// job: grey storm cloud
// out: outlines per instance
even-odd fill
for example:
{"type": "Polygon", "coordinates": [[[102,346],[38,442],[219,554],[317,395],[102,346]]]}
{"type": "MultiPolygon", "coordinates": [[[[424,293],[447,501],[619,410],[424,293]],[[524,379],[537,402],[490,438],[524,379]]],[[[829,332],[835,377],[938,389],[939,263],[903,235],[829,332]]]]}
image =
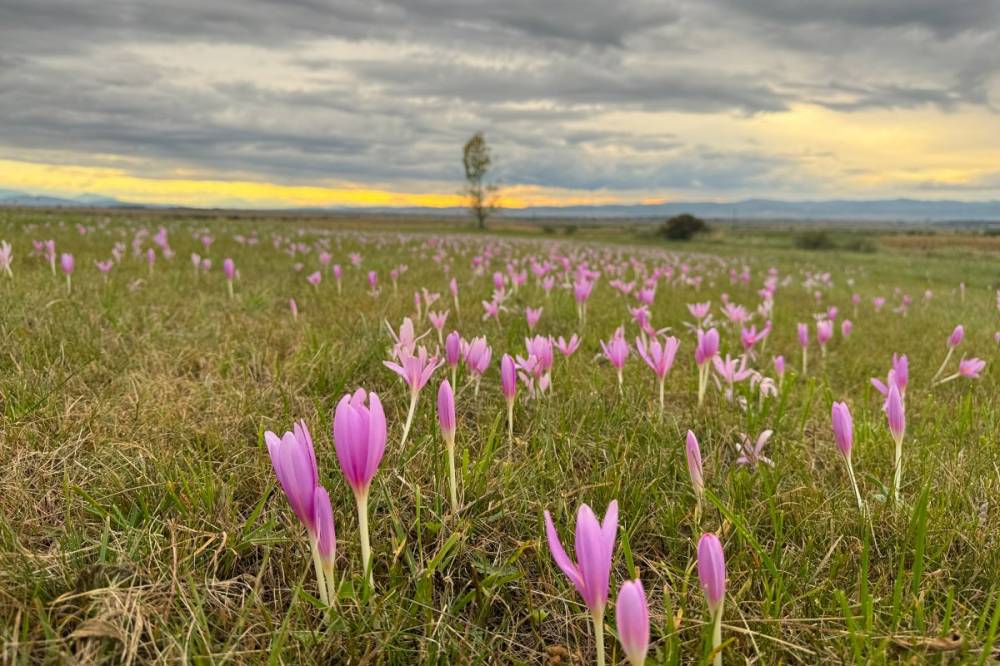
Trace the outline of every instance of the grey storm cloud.
{"type": "Polygon", "coordinates": [[[739,189],[795,177],[795,156],[757,146],[712,147],[663,127],[655,136],[615,124],[623,113],[715,113],[749,118],[809,102],[847,113],[870,109],[996,107],[1000,62],[1000,4],[993,0],[899,0],[823,2],[819,0],[620,0],[172,0],[3,0],[0,6],[0,150],[4,156],[95,163],[126,157],[137,175],[161,176],[176,168],[204,174],[231,174],[288,183],[347,181],[394,187],[454,187],[460,177],[459,148],[469,133],[484,129],[496,148],[505,182],[585,189],[638,189],[700,185],[718,190],[739,189]]]}

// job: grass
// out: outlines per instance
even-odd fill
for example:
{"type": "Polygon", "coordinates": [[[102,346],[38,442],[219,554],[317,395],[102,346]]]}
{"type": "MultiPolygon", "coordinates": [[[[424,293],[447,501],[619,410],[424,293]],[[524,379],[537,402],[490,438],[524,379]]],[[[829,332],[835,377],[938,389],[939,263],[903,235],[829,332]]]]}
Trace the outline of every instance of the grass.
{"type": "MultiPolygon", "coordinates": [[[[587,611],[546,550],[541,515],[547,507],[568,542],[577,505],[587,501],[600,515],[614,498],[622,513],[611,590],[638,571],[650,598],[654,663],[695,663],[709,654],[711,629],[694,567],[694,546],[702,530],[721,536],[730,572],[723,633],[725,663],[989,662],[998,642],[1000,546],[996,345],[995,269],[976,255],[885,249],[875,253],[803,252],[746,231],[681,247],[581,231],[573,237],[459,234],[446,227],[366,230],[364,221],[205,219],[9,212],[0,216],[0,237],[15,244],[14,279],[0,278],[0,633],[4,663],[590,663],[595,655],[587,611]],[[457,399],[461,512],[448,511],[446,465],[433,407],[440,370],[423,394],[406,448],[397,447],[409,395],[383,363],[389,342],[384,326],[413,313],[413,292],[423,286],[448,296],[444,263],[461,283],[462,313],[448,319],[466,338],[485,333],[495,353],[523,353],[524,317],[517,312],[483,323],[479,301],[490,297],[492,273],[508,261],[556,251],[599,265],[636,259],[648,267],[686,263],[706,280],[701,289],[661,284],[651,313],[654,326],[670,326],[682,341],[661,419],[653,374],[632,355],[620,398],[613,369],[595,359],[599,341],[630,320],[624,300],[601,279],[590,302],[581,351],[568,360],[557,357],[550,398],[517,401],[514,444],[508,443],[498,370],[487,372],[478,401],[462,379],[457,399]],[[758,287],[771,265],[790,281],[778,290],[772,336],[758,368],[771,375],[770,355],[783,352],[791,368],[780,397],[743,412],[713,388],[700,411],[686,303],[721,298],[756,307],[758,287]],[[340,594],[333,612],[325,613],[317,597],[306,540],[273,476],[261,433],[286,430],[299,417],[308,421],[337,521],[340,594]],[[363,591],[353,499],[339,471],[330,436],[332,407],[358,385],[381,394],[390,426],[388,450],[372,489],[371,516],[375,590],[363,591]],[[893,446],[870,376],[885,376],[893,351],[911,358],[902,506],[877,500],[891,482],[893,446]],[[855,323],[850,339],[836,337],[825,360],[812,348],[809,376],[799,377],[795,326],[833,303],[855,323]],[[830,402],[847,400],[857,428],[854,463],[870,515],[861,518],[830,428],[830,402]],[[956,323],[967,327],[961,352],[988,360],[983,378],[928,387],[956,323]],[[682,449],[689,427],[701,440],[709,493],[698,525],[682,449]],[[159,258],[151,275],[129,246],[137,228],[168,228],[175,259],[159,258]],[[28,257],[32,240],[45,238],[77,256],[72,295],[41,259],[28,257]],[[776,466],[749,470],[735,464],[738,433],[775,430],[767,449],[776,466]],[[317,291],[305,281],[324,245],[346,269],[342,296],[328,273],[317,291]],[[187,256],[202,249],[193,232],[212,231],[212,271],[196,277],[187,256]],[[105,285],[94,266],[120,240],[128,254],[105,285]],[[833,282],[819,304],[802,284],[806,271],[830,271],[833,282]],[[272,246],[274,235],[315,248],[293,259],[272,246]],[[232,256],[241,274],[230,301],[220,265],[232,256]],[[488,247],[495,255],[485,276],[474,276],[470,259],[488,247]],[[751,285],[730,284],[727,270],[746,265],[753,271],[751,285]],[[383,293],[375,299],[365,294],[367,270],[378,270],[383,293]],[[906,317],[893,313],[896,287],[915,301],[906,317]],[[398,264],[409,265],[395,294],[387,273],[398,264]],[[869,303],[876,294],[890,301],[879,315],[869,303]],[[259,245],[240,245],[234,237],[255,232],[259,245]],[[296,298],[302,315],[292,321],[287,299],[296,298]],[[849,300],[853,291],[864,296],[856,316],[849,300]],[[364,255],[361,269],[349,266],[351,251],[364,255]]],[[[538,333],[559,336],[579,330],[572,297],[558,287],[548,300],[531,278],[509,305],[545,307],[538,333]]],[[[614,637],[612,607],[606,632],[609,664],[624,659],[614,637]]],[[[737,332],[725,330],[722,351],[738,352],[737,332]]]]}

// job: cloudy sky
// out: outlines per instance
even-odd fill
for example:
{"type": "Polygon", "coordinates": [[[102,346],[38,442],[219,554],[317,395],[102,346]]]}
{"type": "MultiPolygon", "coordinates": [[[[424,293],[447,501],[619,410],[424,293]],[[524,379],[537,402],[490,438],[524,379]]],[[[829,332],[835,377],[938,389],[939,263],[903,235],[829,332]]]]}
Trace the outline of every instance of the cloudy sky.
{"type": "Polygon", "coordinates": [[[483,130],[497,157],[497,175],[507,205],[738,199],[751,196],[793,199],[894,197],[1000,199],[1000,2],[994,0],[153,0],[0,0],[0,188],[62,195],[97,193],[132,201],[229,206],[364,205],[454,205],[461,182],[461,145],[474,131],[483,130]]]}

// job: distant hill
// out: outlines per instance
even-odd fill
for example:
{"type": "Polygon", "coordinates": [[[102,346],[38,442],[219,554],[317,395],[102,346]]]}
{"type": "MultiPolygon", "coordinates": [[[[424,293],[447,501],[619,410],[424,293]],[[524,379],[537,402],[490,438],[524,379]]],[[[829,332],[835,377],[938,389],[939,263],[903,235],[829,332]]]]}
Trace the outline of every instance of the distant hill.
{"type": "Polygon", "coordinates": [[[44,195],[37,195],[11,190],[0,190],[0,206],[17,207],[99,207],[103,208],[129,205],[112,198],[94,194],[84,194],[70,198],[57,197],[44,195]]]}
{"type": "MultiPolygon", "coordinates": [[[[765,199],[749,199],[725,203],[711,202],[672,202],[656,204],[573,206],[547,206],[505,210],[501,213],[506,217],[529,218],[624,219],[660,219],[684,212],[710,219],[758,220],[841,220],[893,222],[1000,221],[1000,201],[972,202],[897,198],[898,199],[789,201],[765,199]]],[[[32,207],[135,208],[165,208],[170,206],[147,205],[123,202],[116,199],[94,194],[84,194],[71,198],[47,196],[0,189],[0,206],[32,207]]],[[[388,207],[370,208],[329,207],[290,209],[288,212],[378,214],[457,216],[468,214],[465,208],[388,207]]]]}
{"type": "MultiPolygon", "coordinates": [[[[533,207],[501,211],[507,217],[530,218],[632,219],[650,218],[661,219],[685,212],[709,219],[764,220],[830,220],[931,222],[940,221],[1000,221],[1000,201],[978,202],[916,200],[912,199],[789,201],[762,199],[749,199],[727,203],[705,202],[673,202],[656,204],[572,206],[558,207],[533,207]]],[[[440,215],[466,215],[468,210],[461,208],[433,209],[411,207],[407,208],[352,209],[346,208],[328,209],[344,212],[369,212],[411,214],[426,214],[431,211],[440,215]]]]}

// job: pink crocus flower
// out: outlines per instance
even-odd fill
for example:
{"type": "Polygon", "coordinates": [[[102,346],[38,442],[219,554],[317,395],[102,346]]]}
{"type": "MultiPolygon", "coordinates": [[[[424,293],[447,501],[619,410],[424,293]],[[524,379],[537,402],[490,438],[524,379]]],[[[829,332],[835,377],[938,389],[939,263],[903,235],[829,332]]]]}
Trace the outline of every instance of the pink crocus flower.
{"type": "Polygon", "coordinates": [[[616,625],[623,650],[632,666],[644,666],[649,643],[649,615],[647,601],[641,581],[637,579],[632,581],[626,581],[620,588],[615,607],[616,625]]]}
{"type": "Polygon", "coordinates": [[[807,357],[809,341],[809,329],[807,324],[801,323],[797,323],[797,335],[799,344],[802,350],[802,374],[807,375],[807,357]]]}
{"type": "Polygon", "coordinates": [[[513,411],[516,397],[517,387],[517,369],[514,359],[508,354],[504,354],[501,360],[500,370],[502,391],[507,405],[508,437],[512,441],[513,439],[513,411]]]}
{"type": "Polygon", "coordinates": [[[443,361],[439,361],[436,356],[430,356],[425,347],[421,345],[414,354],[405,349],[400,350],[400,354],[397,358],[398,362],[392,361],[383,361],[384,365],[401,377],[410,390],[410,405],[399,448],[403,448],[408,437],[420,392],[427,383],[436,369],[442,365],[443,361]]]}
{"type": "Polygon", "coordinates": [[[893,487],[896,501],[898,501],[902,474],[902,443],[905,432],[905,409],[900,390],[895,383],[890,383],[885,408],[889,429],[895,443],[895,470],[893,487]]]}
{"type": "Polygon", "coordinates": [[[321,595],[321,600],[328,603],[336,599],[336,592],[334,571],[336,554],[336,535],[333,511],[328,492],[320,484],[314,488],[313,508],[314,512],[314,522],[316,526],[315,553],[318,560],[317,576],[322,577],[323,581],[320,585],[321,595]]]}
{"type": "Polygon", "coordinates": [[[764,328],[758,331],[755,325],[748,328],[741,328],[741,343],[745,352],[751,352],[754,346],[758,343],[766,339],[771,330],[771,323],[769,320],[764,328]]]}
{"type": "Polygon", "coordinates": [[[699,580],[702,590],[705,595],[710,614],[713,619],[713,649],[715,653],[714,666],[722,666],[721,635],[723,608],[726,589],[726,568],[723,548],[717,536],[713,533],[706,533],[699,540],[697,550],[697,564],[699,580]]]}
{"type": "Polygon", "coordinates": [[[816,329],[817,341],[821,348],[821,352],[825,357],[826,351],[826,346],[833,335],[833,322],[829,319],[824,319],[816,322],[816,329]]]}
{"type": "Polygon", "coordinates": [[[719,346],[719,335],[717,329],[713,328],[706,331],[697,330],[697,345],[695,351],[695,358],[697,366],[703,366],[710,361],[718,354],[719,346]]]}
{"type": "Polygon", "coordinates": [[[749,314],[744,306],[731,303],[726,303],[721,310],[728,320],[734,324],[739,325],[747,321],[749,314]]]}
{"type": "Polygon", "coordinates": [[[727,353],[724,359],[718,355],[714,356],[712,360],[714,368],[721,379],[731,386],[748,378],[753,374],[753,370],[746,367],[746,357],[744,356],[733,358],[727,353]]]}
{"type": "Polygon", "coordinates": [[[439,343],[443,345],[443,329],[448,319],[449,311],[446,310],[442,312],[428,311],[427,314],[428,319],[435,330],[437,331],[439,343]]]}
{"type": "Polygon", "coordinates": [[[964,327],[958,324],[953,330],[948,339],[947,343],[948,349],[944,360],[938,370],[932,378],[932,382],[943,373],[954,351],[961,343],[964,337],[964,327]]]}
{"type": "Polygon", "coordinates": [[[573,562],[563,548],[549,512],[544,512],[547,541],[556,564],[577,589],[591,613],[597,644],[597,664],[604,664],[603,620],[608,598],[610,574],[618,526],[618,502],[613,500],[609,505],[603,521],[599,521],[589,505],[582,504],[577,513],[575,535],[575,546],[577,562],[573,562]]]}
{"type": "Polygon", "coordinates": [[[500,302],[495,299],[491,301],[481,301],[484,312],[482,320],[485,321],[491,318],[495,319],[499,326],[499,315],[502,310],[507,310],[501,304],[500,302]]]}
{"type": "Polygon", "coordinates": [[[849,319],[844,319],[841,323],[841,334],[844,339],[849,338],[852,332],[853,326],[853,322],[849,319]]]}
{"type": "Polygon", "coordinates": [[[343,272],[342,267],[338,264],[334,264],[331,269],[337,284],[337,290],[338,294],[342,294],[342,276],[343,272]]]}
{"type": "Polygon", "coordinates": [[[73,255],[69,253],[62,253],[60,257],[60,265],[62,270],[66,277],[67,293],[71,293],[72,287],[72,281],[71,277],[74,270],[75,264],[73,255]]]}
{"type": "Polygon", "coordinates": [[[699,371],[698,406],[702,406],[707,386],[709,371],[709,362],[718,354],[719,344],[719,335],[717,329],[713,328],[704,332],[699,328],[697,332],[697,343],[695,351],[695,358],[699,371]]]}
{"type": "Polygon", "coordinates": [[[604,357],[610,362],[617,372],[619,393],[623,393],[623,369],[630,352],[630,347],[622,335],[619,335],[621,328],[612,337],[608,342],[602,341],[600,343],[604,357]]]}
{"type": "Polygon", "coordinates": [[[773,433],[773,431],[769,429],[764,431],[760,434],[755,442],[751,440],[749,436],[745,434],[741,434],[741,443],[737,445],[737,449],[740,454],[737,460],[737,464],[746,465],[754,469],[760,463],[764,463],[770,466],[774,465],[773,461],[767,457],[763,455],[763,450],[773,433]]]}
{"type": "Polygon", "coordinates": [[[462,340],[460,334],[456,331],[452,331],[445,339],[444,346],[446,363],[451,370],[451,380],[453,386],[456,382],[458,365],[462,359],[462,340]]]}
{"type": "Polygon", "coordinates": [[[671,336],[665,338],[661,344],[659,339],[654,337],[648,343],[640,338],[636,338],[636,349],[639,355],[655,374],[658,380],[660,409],[662,414],[664,407],[664,386],[666,377],[673,365],[680,342],[676,337],[671,336]]]}
{"type": "Polygon", "coordinates": [[[377,394],[358,389],[354,394],[345,394],[335,408],[333,422],[333,435],[336,453],[341,470],[355,497],[357,505],[363,569],[368,576],[369,584],[373,584],[370,560],[371,553],[368,524],[368,501],[371,482],[379,466],[385,450],[387,435],[387,429],[384,411],[377,394]]]}
{"type": "Polygon", "coordinates": [[[537,324],[543,312],[543,308],[537,308],[525,307],[525,316],[529,331],[533,330],[537,324]]]}
{"type": "Polygon", "coordinates": [[[577,334],[573,334],[567,342],[561,335],[555,343],[555,347],[566,357],[570,356],[579,348],[581,341],[577,334]]]}
{"type": "Polygon", "coordinates": [[[574,284],[574,297],[577,305],[578,317],[581,322],[585,321],[586,315],[587,302],[592,292],[594,285],[592,281],[585,279],[579,279],[574,284]]]}
{"type": "Polygon", "coordinates": [[[449,490],[452,512],[457,514],[458,510],[457,488],[455,458],[455,439],[456,429],[455,400],[454,391],[446,378],[440,385],[438,395],[438,413],[441,432],[446,445],[449,475],[449,490]]]}
{"type": "Polygon", "coordinates": [[[957,372],[938,381],[935,385],[945,383],[961,377],[976,379],[980,378],[980,374],[986,365],[986,361],[974,357],[969,359],[963,358],[960,362],[957,372]]]}
{"type": "Polygon", "coordinates": [[[0,269],[11,278],[13,278],[13,273],[11,268],[13,257],[13,248],[11,244],[5,240],[0,243],[0,269]]]}
{"type": "Polygon", "coordinates": [[[964,337],[964,327],[960,324],[955,327],[949,337],[948,341],[948,345],[953,348],[958,346],[962,341],[964,337]]]}
{"type": "Polygon", "coordinates": [[[852,459],[853,431],[853,420],[847,404],[843,402],[834,402],[831,409],[831,421],[837,447],[845,459],[847,465],[849,477],[856,496],[859,510],[863,510],[863,504],[853,470],[852,459]]]}
{"type": "Polygon", "coordinates": [[[104,260],[102,261],[96,261],[95,264],[98,270],[103,276],[107,277],[114,265],[114,262],[111,260],[104,260]]]}
{"type": "Polygon", "coordinates": [[[968,358],[961,361],[960,360],[959,373],[962,377],[973,378],[980,378],[980,372],[985,368],[986,362],[977,358],[968,358]]]}
{"type": "MultiPolygon", "coordinates": [[[[321,543],[328,556],[330,535],[332,531],[332,512],[326,513],[329,504],[316,508],[317,496],[321,502],[324,498],[315,492],[319,486],[316,460],[310,434],[304,421],[295,422],[292,432],[287,432],[281,437],[270,431],[264,432],[264,438],[273,469],[293,512],[307,531],[310,541],[318,587],[322,602],[329,603],[330,577],[325,575],[320,550],[321,543]]],[[[332,556],[329,563],[332,575],[332,556]]]]}
{"type": "Polygon", "coordinates": [[[908,382],[908,359],[906,355],[893,354],[892,365],[887,377],[887,383],[884,384],[876,378],[871,378],[871,383],[883,396],[888,397],[890,386],[896,386],[899,390],[900,396],[905,398],[905,393],[908,382]]]}
{"type": "Polygon", "coordinates": [[[711,306],[711,301],[700,303],[688,304],[687,308],[690,314],[699,322],[700,322],[708,316],[711,306]]]}
{"type": "Polygon", "coordinates": [[[295,515],[311,535],[315,537],[316,527],[314,520],[313,503],[314,489],[318,482],[317,466],[311,436],[304,421],[297,421],[293,427],[293,431],[284,433],[281,437],[270,431],[264,432],[264,439],[275,474],[295,515]]]}
{"type": "Polygon", "coordinates": [[[482,376],[489,367],[492,359],[492,350],[485,337],[481,336],[475,338],[467,344],[463,352],[463,355],[466,366],[475,379],[475,395],[478,395],[479,388],[482,376]]]}
{"type": "Polygon", "coordinates": [[[400,325],[398,332],[393,330],[390,325],[386,321],[386,327],[393,340],[394,344],[390,351],[391,355],[396,359],[400,359],[404,357],[415,353],[417,342],[427,335],[428,331],[417,337],[413,321],[410,317],[405,317],[400,325]]]}
{"type": "Polygon", "coordinates": [[[686,437],[685,447],[687,466],[692,487],[696,497],[696,509],[695,522],[697,522],[701,512],[701,506],[705,487],[702,458],[699,443],[693,431],[688,430],[686,437]]]}
{"type": "Polygon", "coordinates": [[[315,271],[307,276],[307,282],[317,289],[322,281],[322,275],[320,271],[315,271]]]}
{"type": "Polygon", "coordinates": [[[289,301],[289,306],[290,310],[293,320],[297,320],[298,316],[298,308],[296,300],[292,297],[289,301]]]}
{"type": "Polygon", "coordinates": [[[456,278],[452,277],[449,283],[449,290],[452,296],[453,301],[457,316],[460,312],[459,293],[459,289],[458,284],[456,278]]]}
{"type": "Polygon", "coordinates": [[[236,276],[236,270],[234,262],[231,258],[226,258],[223,262],[223,271],[227,284],[228,295],[231,300],[234,296],[234,289],[233,282],[236,276]]]}

